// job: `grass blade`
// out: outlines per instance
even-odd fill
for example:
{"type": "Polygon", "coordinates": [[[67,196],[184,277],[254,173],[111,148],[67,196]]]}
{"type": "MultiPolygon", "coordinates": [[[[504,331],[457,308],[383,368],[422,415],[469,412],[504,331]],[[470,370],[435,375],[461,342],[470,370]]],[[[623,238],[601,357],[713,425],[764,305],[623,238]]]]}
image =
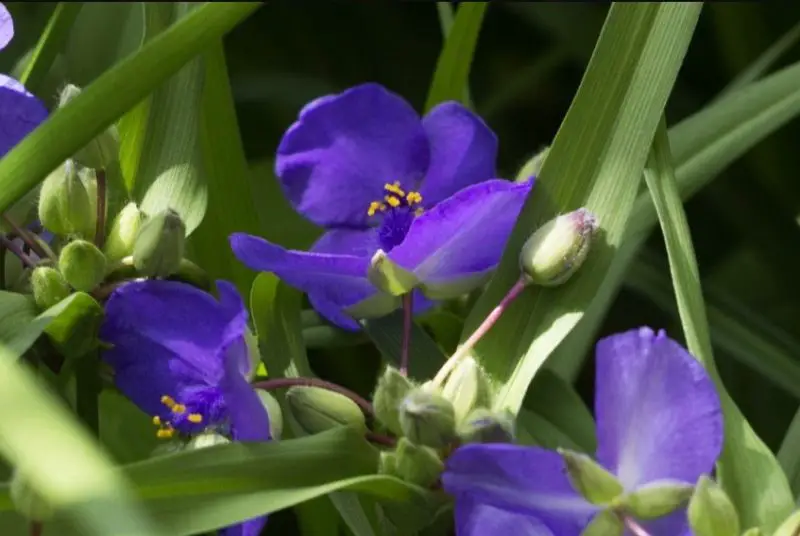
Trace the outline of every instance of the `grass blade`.
{"type": "Polygon", "coordinates": [[[39,39],[30,59],[19,80],[30,91],[34,93],[38,92],[45,80],[49,71],[68,35],[77,17],[83,6],[83,2],[59,2],[56,7],[39,39]]]}

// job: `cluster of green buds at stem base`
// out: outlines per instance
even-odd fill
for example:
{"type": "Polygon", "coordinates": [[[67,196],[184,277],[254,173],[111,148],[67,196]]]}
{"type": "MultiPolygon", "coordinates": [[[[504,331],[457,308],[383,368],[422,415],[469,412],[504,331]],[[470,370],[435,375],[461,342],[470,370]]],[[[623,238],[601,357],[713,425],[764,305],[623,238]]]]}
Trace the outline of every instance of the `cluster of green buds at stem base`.
{"type": "Polygon", "coordinates": [[[84,240],[76,240],[69,243],[61,252],[58,263],[59,270],[69,285],[78,291],[89,292],[104,280],[106,269],[106,259],[102,252],[92,243],[84,240]]]}
{"type": "Polygon", "coordinates": [[[94,232],[93,222],[94,215],[93,204],[84,182],[79,175],[76,165],[72,161],[68,161],[51,173],[42,184],[38,208],[39,218],[44,227],[57,235],[66,236],[72,236],[91,237],[94,232]]]}
{"type": "Polygon", "coordinates": [[[408,393],[400,405],[399,417],[400,425],[403,435],[415,444],[430,447],[434,449],[440,449],[453,444],[456,438],[456,429],[455,412],[451,402],[436,393],[424,388],[417,388],[408,393]]]}
{"type": "Polygon", "coordinates": [[[42,310],[47,309],[58,303],[69,296],[71,292],[70,286],[64,277],[57,269],[47,266],[39,266],[32,271],[31,278],[31,288],[35,303],[42,310]]]}
{"type": "Polygon", "coordinates": [[[373,397],[373,403],[375,418],[388,430],[396,435],[402,435],[402,429],[400,423],[400,408],[401,404],[409,392],[416,387],[407,377],[394,367],[387,367],[379,379],[373,397]]]}

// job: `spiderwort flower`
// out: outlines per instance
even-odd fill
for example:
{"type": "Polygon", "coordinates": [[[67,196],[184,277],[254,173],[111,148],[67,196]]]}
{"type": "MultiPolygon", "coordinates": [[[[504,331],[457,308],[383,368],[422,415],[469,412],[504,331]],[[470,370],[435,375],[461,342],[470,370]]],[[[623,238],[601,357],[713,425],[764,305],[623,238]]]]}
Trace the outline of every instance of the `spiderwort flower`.
{"type": "MultiPolygon", "coordinates": [[[[113,368],[115,385],[143,411],[152,416],[159,437],[190,436],[209,431],[221,433],[239,441],[266,441],[270,439],[269,417],[247,378],[252,367],[245,338],[247,330],[247,312],[239,295],[230,283],[218,280],[219,302],[206,293],[187,284],[160,280],[127,283],[112,293],[106,305],[106,316],[100,332],[100,339],[113,346],[103,353],[103,360],[113,368]]],[[[225,535],[256,536],[266,519],[260,518],[226,529],[225,535]]]]}
{"type": "MultiPolygon", "coordinates": [[[[298,120],[287,130],[277,150],[276,174],[290,203],[301,214],[327,230],[308,252],[288,250],[257,237],[239,233],[231,235],[231,246],[238,259],[252,269],[272,272],[308,294],[313,307],[333,322],[346,329],[359,329],[353,318],[381,316],[398,307],[398,299],[380,291],[368,281],[368,268],[375,253],[382,250],[393,263],[414,275],[427,298],[443,299],[459,295],[482,283],[497,263],[532,182],[515,183],[495,178],[496,136],[480,118],[456,102],[441,103],[422,118],[399,96],[372,82],[312,101],[300,111],[298,120]]],[[[416,292],[416,312],[431,304],[416,292]]]]}
{"type": "MultiPolygon", "coordinates": [[[[700,476],[711,471],[721,449],[723,436],[720,403],[712,382],[701,365],[676,342],[645,327],[604,338],[597,346],[597,371],[595,409],[598,438],[597,461],[618,479],[627,493],[660,482],[695,484],[700,476]]],[[[442,479],[445,490],[455,497],[456,522],[459,536],[493,534],[501,525],[508,533],[550,536],[577,536],[602,508],[590,503],[575,491],[568,478],[563,458],[554,452],[539,448],[504,444],[474,444],[461,447],[448,459],[442,479]]],[[[672,536],[688,533],[685,507],[671,514],[648,522],[640,521],[652,536],[672,536]]]]}

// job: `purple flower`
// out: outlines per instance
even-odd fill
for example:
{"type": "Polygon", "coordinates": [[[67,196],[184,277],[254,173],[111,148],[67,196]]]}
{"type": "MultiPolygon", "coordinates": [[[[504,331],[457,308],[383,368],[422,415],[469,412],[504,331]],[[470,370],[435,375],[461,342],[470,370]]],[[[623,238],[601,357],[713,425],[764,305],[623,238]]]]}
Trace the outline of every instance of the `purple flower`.
{"type": "MultiPolygon", "coordinates": [[[[462,294],[484,281],[495,267],[533,181],[520,184],[494,178],[497,143],[495,135],[480,118],[456,102],[441,103],[422,118],[402,98],[379,85],[368,83],[314,100],[301,110],[298,120],[286,131],[277,151],[276,174],[288,199],[299,213],[327,230],[308,252],[290,251],[255,236],[239,233],[231,235],[231,246],[238,259],[252,269],[272,272],[291,285],[306,292],[313,307],[331,321],[346,329],[359,329],[353,318],[382,316],[398,307],[398,299],[377,290],[366,277],[371,258],[380,248],[392,261],[417,276],[426,298],[443,299],[462,294]]],[[[418,313],[431,303],[415,291],[418,313]]]]}
{"type": "MultiPolygon", "coordinates": [[[[176,434],[188,436],[212,430],[240,441],[266,441],[270,439],[269,418],[259,398],[247,380],[251,367],[248,347],[245,339],[247,331],[247,312],[234,286],[224,281],[218,281],[219,302],[208,294],[187,284],[176,282],[153,280],[129,283],[114,291],[106,305],[106,316],[100,331],[100,339],[113,346],[102,354],[103,360],[113,368],[115,385],[143,411],[152,416],[160,437],[169,438],[176,434]]],[[[256,536],[267,518],[258,518],[227,529],[225,535],[256,536]]]]}
{"type": "MultiPolygon", "coordinates": [[[[701,364],[676,342],[646,327],[611,336],[600,341],[597,347],[597,372],[595,405],[598,439],[597,461],[618,478],[627,492],[658,481],[677,481],[694,485],[701,474],[710,473],[721,450],[723,435],[720,402],[712,383],[701,364]]],[[[540,448],[501,444],[475,445],[460,447],[447,461],[443,481],[444,488],[455,497],[455,513],[459,536],[494,534],[494,527],[502,526],[507,534],[534,534],[544,536],[578,536],[599,509],[582,498],[572,487],[560,454],[540,448]]],[[[681,510],[659,519],[641,523],[654,536],[671,536],[688,533],[685,511],[681,510]]]]}
{"type": "MultiPolygon", "coordinates": [[[[4,74],[0,74],[0,156],[4,155],[47,118],[48,113],[43,103],[25,89],[20,82],[4,74]]],[[[13,21],[10,14],[3,4],[0,4],[0,50],[4,49],[14,36],[13,21]]]]}

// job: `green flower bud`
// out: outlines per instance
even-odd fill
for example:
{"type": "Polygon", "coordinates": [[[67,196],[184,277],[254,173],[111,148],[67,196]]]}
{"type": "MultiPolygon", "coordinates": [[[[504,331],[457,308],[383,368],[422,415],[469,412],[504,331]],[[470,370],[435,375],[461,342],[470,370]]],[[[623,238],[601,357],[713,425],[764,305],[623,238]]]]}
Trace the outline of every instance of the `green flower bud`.
{"type": "Polygon", "coordinates": [[[177,270],[184,255],[185,239],[185,226],[177,212],[168,209],[148,218],[142,225],[138,233],[134,244],[133,255],[134,266],[143,275],[150,277],[167,277],[177,270]]]}
{"type": "Polygon", "coordinates": [[[262,389],[255,389],[256,392],[268,414],[269,418],[270,437],[274,440],[281,440],[284,425],[282,411],[281,407],[277,399],[268,392],[262,389]]]}
{"type": "Polygon", "coordinates": [[[466,416],[476,407],[487,407],[491,405],[489,380],[481,367],[473,357],[469,356],[460,361],[449,375],[441,388],[441,395],[452,403],[455,411],[456,422],[461,423],[466,416]]]}
{"type": "Polygon", "coordinates": [[[94,234],[92,205],[86,188],[79,176],[74,162],[68,160],[64,165],[60,166],[49,175],[42,184],[38,208],[39,218],[43,225],[53,233],[64,236],[75,235],[90,237],[94,234]]]}
{"type": "Polygon", "coordinates": [[[404,398],[414,387],[413,383],[396,369],[388,366],[379,380],[373,398],[373,406],[376,419],[395,435],[402,435],[399,417],[400,406],[404,398]]]}
{"type": "Polygon", "coordinates": [[[70,286],[60,272],[54,268],[45,266],[39,266],[32,271],[31,278],[31,287],[35,303],[40,309],[45,310],[60,302],[71,294],[70,286]]]}
{"type": "Polygon", "coordinates": [[[135,240],[145,216],[139,209],[135,202],[130,202],[118,213],[107,236],[104,251],[109,262],[116,262],[125,257],[130,256],[133,252],[135,240]]]}
{"type": "Polygon", "coordinates": [[[429,486],[438,480],[444,468],[443,463],[434,449],[416,444],[406,438],[399,438],[395,454],[395,471],[398,477],[408,482],[424,487],[429,486]]]}
{"type": "Polygon", "coordinates": [[[736,510],[732,502],[719,485],[704,474],[699,480],[688,506],[688,517],[690,526],[695,536],[734,536],[740,534],[740,524],[736,510]]]}
{"type": "Polygon", "coordinates": [[[623,536],[625,527],[623,522],[617,514],[610,510],[605,510],[594,516],[590,522],[581,533],[581,536],[623,536]]]}
{"type": "Polygon", "coordinates": [[[79,291],[90,292],[104,279],[106,268],[106,260],[102,252],[93,244],[84,240],[75,240],[63,248],[59,257],[58,266],[60,271],[70,286],[79,291]]]}
{"type": "Polygon", "coordinates": [[[403,435],[415,444],[439,449],[449,445],[456,439],[455,426],[455,412],[451,403],[442,396],[424,389],[417,389],[410,392],[402,401],[399,414],[400,425],[403,435]]]}
{"type": "Polygon", "coordinates": [[[587,455],[563,449],[557,449],[563,458],[566,466],[568,476],[575,490],[591,503],[596,505],[605,506],[610,504],[624,492],[623,486],[614,475],[610,473],[587,455]]]}
{"type": "Polygon", "coordinates": [[[586,209],[582,208],[557,217],[536,230],[523,246],[520,255],[520,266],[522,271],[533,283],[544,286],[556,286],[565,283],[581,266],[588,254],[593,236],[597,229],[597,219],[586,209]]]}
{"type": "Polygon", "coordinates": [[[185,450],[197,450],[209,447],[231,443],[230,439],[220,434],[213,432],[203,432],[195,436],[186,443],[185,450]]]}
{"type": "Polygon", "coordinates": [[[547,146],[537,153],[529,160],[526,162],[517,174],[515,181],[518,183],[527,181],[532,177],[538,176],[543,166],[550,149],[551,147],[547,146]]]}
{"type": "Polygon", "coordinates": [[[695,487],[682,482],[662,480],[649,483],[640,487],[632,493],[626,494],[614,501],[614,505],[623,509],[638,519],[653,519],[664,516],[676,510],[690,499],[695,487]]]}
{"type": "Polygon", "coordinates": [[[291,415],[304,434],[311,435],[341,426],[354,426],[366,433],[366,426],[364,414],[358,406],[349,398],[341,394],[325,389],[314,387],[299,386],[290,388],[286,395],[286,401],[291,415]]]}
{"type": "Polygon", "coordinates": [[[379,458],[378,473],[381,474],[393,476],[398,476],[397,471],[397,459],[394,451],[380,451],[379,458]]]}
{"type": "Polygon", "coordinates": [[[17,512],[29,520],[36,522],[42,522],[47,520],[53,516],[54,510],[52,506],[30,485],[29,481],[20,474],[19,471],[14,471],[10,485],[10,498],[17,512]]]}
{"type": "MultiPolygon", "coordinates": [[[[91,231],[85,235],[86,239],[94,240],[96,232],[97,212],[97,205],[98,201],[97,194],[97,180],[95,170],[87,167],[80,167],[78,174],[80,179],[86,189],[90,205],[90,225],[91,231]]],[[[103,217],[107,216],[108,203],[106,202],[105,206],[106,212],[103,217]]]]}
{"type": "MultiPolygon", "coordinates": [[[[118,131],[115,125],[111,125],[92,140],[84,147],[74,154],[74,159],[83,166],[95,169],[105,169],[119,159],[119,150],[120,148],[118,131]]],[[[83,90],[72,84],[68,84],[61,92],[59,99],[59,108],[66,106],[72,100],[80,94],[83,90]]]]}
{"type": "Polygon", "coordinates": [[[800,510],[790,515],[780,526],[772,536],[797,536],[800,531],[800,510]]]}
{"type": "Polygon", "coordinates": [[[495,413],[488,409],[483,408],[479,408],[472,411],[462,423],[458,426],[458,435],[463,443],[508,443],[513,441],[514,437],[514,416],[509,412],[505,412],[501,414],[495,413]]]}

